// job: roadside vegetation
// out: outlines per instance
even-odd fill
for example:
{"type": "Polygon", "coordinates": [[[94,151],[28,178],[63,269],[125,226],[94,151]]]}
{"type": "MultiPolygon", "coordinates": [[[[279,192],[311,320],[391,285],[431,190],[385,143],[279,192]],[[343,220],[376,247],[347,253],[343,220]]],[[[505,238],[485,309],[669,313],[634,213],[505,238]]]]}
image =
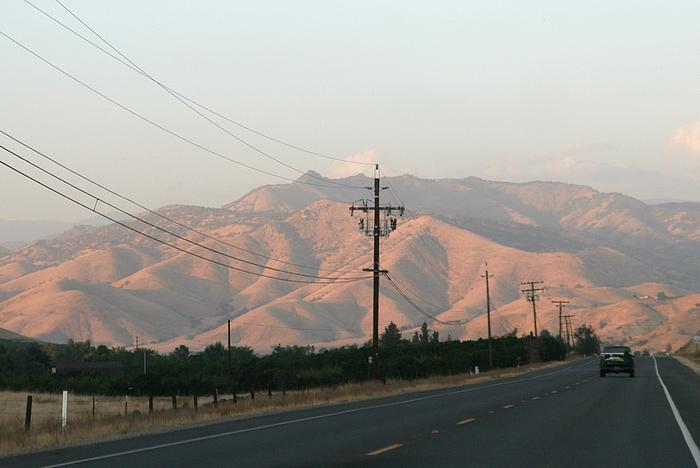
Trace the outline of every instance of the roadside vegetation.
{"type": "MultiPolygon", "coordinates": [[[[258,413],[357,400],[409,391],[472,383],[515,374],[565,359],[570,350],[562,340],[543,330],[536,349],[530,337],[517,337],[515,333],[493,339],[494,369],[488,369],[488,340],[443,341],[425,325],[420,332],[406,340],[394,324],[390,324],[381,336],[381,380],[370,380],[368,360],[370,349],[368,345],[316,350],[305,346],[276,346],[270,354],[258,356],[248,347],[231,348],[230,368],[226,347],[219,343],[212,344],[200,353],[192,353],[182,345],[166,355],[145,349],[131,350],[92,345],[88,342],[70,342],[65,345],[32,343],[0,344],[0,396],[0,454],[105,438],[258,413]],[[65,363],[120,363],[118,371],[103,375],[94,369],[53,374],[52,367],[65,363]],[[34,397],[31,429],[23,432],[25,401],[28,394],[34,397]],[[61,394],[62,390],[69,391],[67,429],[61,429],[61,394]],[[142,366],[146,353],[146,374],[142,366]]],[[[575,347],[578,351],[598,341],[592,330],[581,333],[575,347]],[[593,341],[586,345],[586,336],[593,341]]]]}

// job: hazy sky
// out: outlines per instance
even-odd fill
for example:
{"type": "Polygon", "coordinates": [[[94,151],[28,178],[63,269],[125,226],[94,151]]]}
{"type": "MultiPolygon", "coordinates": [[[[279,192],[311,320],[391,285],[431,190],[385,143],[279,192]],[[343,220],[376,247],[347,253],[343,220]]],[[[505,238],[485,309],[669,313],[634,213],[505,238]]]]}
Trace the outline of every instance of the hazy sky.
{"type": "MultiPolygon", "coordinates": [[[[700,2],[690,1],[420,1],[293,1],[62,1],[150,74],[171,87],[247,125],[293,143],[332,155],[379,161],[390,175],[408,173],[430,178],[478,176],[501,181],[560,180],[640,197],[700,200],[700,2]]],[[[0,35],[1,128],[79,170],[151,206],[178,203],[218,206],[236,199],[259,184],[282,182],[215,158],[152,127],[84,89],[0,35]]],[[[153,84],[66,32],[21,0],[3,1],[0,29],[99,90],[157,122],[230,157],[293,178],[299,174],[262,157],[205,122],[153,84]]],[[[91,216],[0,166],[0,219],[79,219],[91,216]]],[[[343,175],[363,169],[322,160],[264,141],[230,125],[232,131],[288,163],[328,175],[343,175]]],[[[85,34],[91,35],[52,0],[31,1],[85,34]]],[[[18,164],[9,154],[1,152],[0,160],[18,164]]]]}

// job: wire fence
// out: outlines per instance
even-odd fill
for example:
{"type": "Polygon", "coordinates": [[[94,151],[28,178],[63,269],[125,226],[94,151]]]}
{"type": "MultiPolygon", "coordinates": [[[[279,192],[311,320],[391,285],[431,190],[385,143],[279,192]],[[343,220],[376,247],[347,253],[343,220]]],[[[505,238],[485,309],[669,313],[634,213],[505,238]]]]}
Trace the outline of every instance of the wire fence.
{"type": "MultiPolygon", "coordinates": [[[[159,396],[154,397],[144,396],[124,396],[80,395],[67,393],[66,420],[67,424],[121,416],[129,416],[148,413],[212,405],[235,398],[232,394],[159,396]]],[[[50,426],[62,424],[63,394],[14,392],[4,391],[0,393],[0,425],[5,431],[26,428],[27,422],[32,426],[50,426]],[[27,400],[31,394],[31,405],[27,400]],[[30,415],[28,420],[28,410],[30,415]]],[[[247,395],[236,395],[236,400],[251,398],[247,395]]]]}

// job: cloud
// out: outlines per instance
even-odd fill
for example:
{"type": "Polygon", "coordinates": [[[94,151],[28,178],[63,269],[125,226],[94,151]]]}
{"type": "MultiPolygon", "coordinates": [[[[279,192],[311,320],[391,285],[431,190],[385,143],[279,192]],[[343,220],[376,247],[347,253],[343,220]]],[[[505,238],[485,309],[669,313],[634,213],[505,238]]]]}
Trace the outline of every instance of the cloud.
{"type": "Polygon", "coordinates": [[[700,121],[695,121],[697,122],[690,123],[680,127],[675,130],[672,139],[675,144],[685,147],[696,153],[700,153],[700,121]]]}
{"type": "Polygon", "coordinates": [[[371,167],[366,164],[379,162],[378,161],[380,153],[377,149],[369,149],[369,150],[346,157],[342,158],[354,162],[337,162],[332,165],[329,170],[329,176],[335,178],[345,177],[361,173],[367,173],[367,170],[371,167]]]}

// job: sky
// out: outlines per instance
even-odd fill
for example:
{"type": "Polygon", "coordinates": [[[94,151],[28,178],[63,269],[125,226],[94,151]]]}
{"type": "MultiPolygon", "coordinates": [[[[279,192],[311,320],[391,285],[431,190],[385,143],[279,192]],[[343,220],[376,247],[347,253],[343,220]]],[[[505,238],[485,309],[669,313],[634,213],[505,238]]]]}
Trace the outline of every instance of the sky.
{"type": "MultiPolygon", "coordinates": [[[[411,174],[427,178],[475,176],[506,181],[552,180],[583,184],[644,199],[700,200],[700,1],[626,1],[322,1],[61,1],[149,75],[175,90],[247,126],[293,144],[319,152],[361,162],[379,162],[387,175],[411,174]]],[[[221,206],[264,184],[286,182],[216,157],[150,125],[76,83],[1,35],[0,112],[2,129],[57,160],[150,207],[174,204],[221,206]]],[[[229,158],[291,179],[300,174],[262,155],[207,122],[153,83],[77,38],[21,0],[3,2],[0,30],[97,90],[156,123],[229,158]]],[[[80,220],[93,215],[0,165],[0,219],[80,220]]],[[[239,138],[295,168],[337,177],[367,170],[368,166],[321,159],[271,142],[229,123],[218,121],[239,138]]],[[[31,0],[34,4],[99,44],[97,39],[53,0],[31,0]]],[[[67,174],[0,135],[0,144],[63,175],[67,174]]],[[[0,160],[46,180],[51,180],[0,149],[0,160]]],[[[85,204],[95,202],[72,191],[85,204]]]]}

